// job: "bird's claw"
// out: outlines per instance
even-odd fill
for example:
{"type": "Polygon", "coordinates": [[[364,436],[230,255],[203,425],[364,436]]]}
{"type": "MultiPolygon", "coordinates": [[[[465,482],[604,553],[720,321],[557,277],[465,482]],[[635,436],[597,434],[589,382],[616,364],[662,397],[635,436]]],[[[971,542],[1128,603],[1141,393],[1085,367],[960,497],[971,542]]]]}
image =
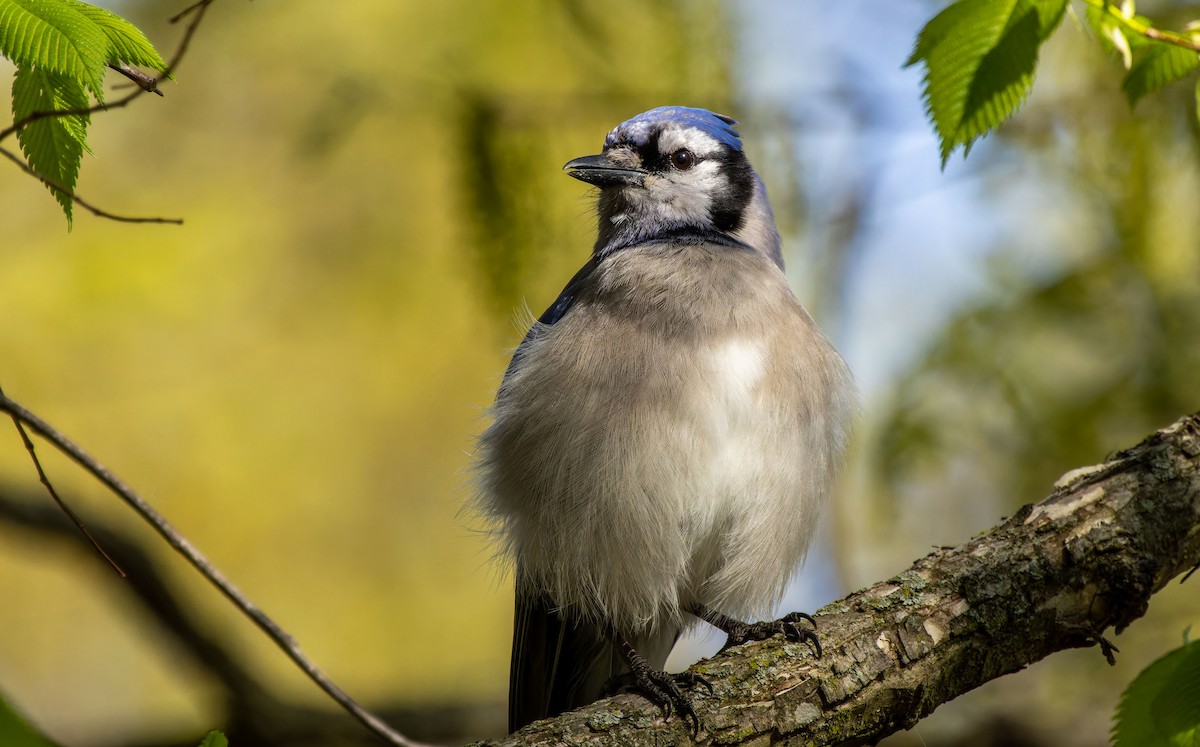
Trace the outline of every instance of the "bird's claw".
{"type": "Polygon", "coordinates": [[[711,696],[714,692],[713,684],[702,676],[691,672],[673,673],[662,672],[650,669],[641,677],[630,671],[613,677],[605,684],[603,692],[606,697],[625,691],[636,691],[640,692],[663,711],[664,717],[669,717],[673,710],[686,719],[692,719],[694,727],[698,730],[698,721],[689,699],[682,689],[703,686],[711,696]]]}
{"type": "Polygon", "coordinates": [[[674,678],[677,683],[689,688],[693,688],[697,685],[703,685],[707,690],[709,695],[714,694],[714,688],[710,681],[700,675],[690,672],[685,672],[669,675],[674,678]]]}
{"type": "Polygon", "coordinates": [[[792,612],[777,620],[753,623],[735,623],[726,630],[728,637],[722,650],[754,640],[765,640],[775,635],[783,635],[789,640],[795,642],[805,641],[812,645],[818,659],[823,655],[819,639],[815,631],[816,624],[811,615],[801,612],[792,612]],[[809,625],[801,626],[800,622],[805,622],[809,625]]]}
{"type": "Polygon", "coordinates": [[[822,654],[821,644],[816,632],[816,623],[812,616],[802,612],[793,612],[786,615],[778,621],[782,625],[784,634],[788,639],[794,642],[804,641],[810,643],[815,651],[816,658],[821,658],[822,654]],[[809,624],[803,627],[797,624],[803,621],[809,624]]]}
{"type": "Polygon", "coordinates": [[[700,722],[689,695],[683,691],[683,687],[692,688],[699,684],[705,686],[711,695],[714,690],[710,682],[704,678],[691,672],[670,673],[654,670],[648,670],[634,675],[635,684],[647,698],[661,709],[664,718],[669,718],[672,712],[677,713],[686,724],[690,721],[693,737],[699,733],[700,722]]]}
{"type": "Polygon", "coordinates": [[[628,672],[614,677],[605,685],[605,695],[610,696],[621,691],[637,691],[649,700],[660,709],[664,718],[669,718],[672,713],[678,713],[685,722],[689,722],[694,736],[699,730],[699,720],[689,696],[684,692],[683,688],[691,689],[699,685],[707,689],[710,696],[714,691],[713,686],[706,678],[690,672],[670,673],[648,669],[640,673],[628,672]]]}

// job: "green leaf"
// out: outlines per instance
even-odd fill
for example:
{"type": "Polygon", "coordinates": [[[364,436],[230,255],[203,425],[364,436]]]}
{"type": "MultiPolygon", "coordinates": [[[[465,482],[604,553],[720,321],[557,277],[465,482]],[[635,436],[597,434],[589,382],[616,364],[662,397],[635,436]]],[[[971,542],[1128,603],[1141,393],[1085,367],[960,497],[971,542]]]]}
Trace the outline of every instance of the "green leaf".
{"type": "Polygon", "coordinates": [[[1160,46],[1160,42],[1152,40],[1126,26],[1127,21],[1131,22],[1134,28],[1153,27],[1151,19],[1131,14],[1132,6],[1100,5],[1087,5],[1084,18],[1103,48],[1108,52],[1118,55],[1127,70],[1132,68],[1135,55],[1142,49],[1160,46]]]}
{"type": "Polygon", "coordinates": [[[967,21],[974,9],[969,3],[955,2],[945,8],[926,23],[919,33],[913,51],[904,63],[905,68],[911,66],[928,58],[933,50],[941,46],[946,39],[967,21]]]}
{"type": "Polygon", "coordinates": [[[209,732],[200,743],[199,747],[228,747],[228,739],[220,732],[215,730],[209,732]]]}
{"type": "Polygon", "coordinates": [[[98,26],[108,39],[109,45],[108,64],[125,63],[142,66],[162,72],[166,70],[167,64],[140,30],[125,19],[107,10],[75,0],[70,0],[70,5],[98,26]]]}
{"type": "Polygon", "coordinates": [[[940,138],[943,166],[956,147],[962,146],[965,154],[974,142],[1004,121],[1022,104],[1031,86],[1041,44],[1060,23],[1066,10],[1067,0],[959,0],[933,18],[922,30],[906,65],[924,62],[926,69],[923,94],[928,114],[940,138]]]}
{"type": "Polygon", "coordinates": [[[1136,677],[1123,694],[1117,709],[1113,733],[1114,747],[1200,747],[1200,642],[1192,642],[1168,653],[1151,664],[1136,677]]]}
{"type": "MultiPolygon", "coordinates": [[[[69,190],[74,191],[83,151],[87,149],[85,132],[90,118],[86,113],[42,118],[31,123],[17,132],[18,141],[29,165],[40,174],[69,190]]],[[[14,122],[32,113],[42,111],[84,109],[89,105],[89,99],[81,84],[71,77],[37,67],[30,68],[20,67],[15,73],[12,92],[14,122]]],[[[72,222],[73,201],[69,195],[53,187],[49,187],[63,209],[70,229],[72,222]]]]}
{"type": "Polygon", "coordinates": [[[1069,4],[1068,0],[1031,0],[1031,4],[1035,7],[1039,16],[1039,35],[1041,41],[1045,41],[1061,22],[1067,10],[1069,4]]]}
{"type": "Polygon", "coordinates": [[[0,52],[20,68],[36,67],[77,80],[91,92],[98,101],[103,101],[102,81],[111,46],[108,38],[98,25],[72,5],[60,0],[0,0],[0,52]]]}
{"type": "Polygon", "coordinates": [[[1200,54],[1184,48],[1164,43],[1154,43],[1148,50],[1133,66],[1127,75],[1122,86],[1132,107],[1143,96],[1157,91],[1166,85],[1184,78],[1200,66],[1200,54]]]}
{"type": "MultiPolygon", "coordinates": [[[[979,12],[978,3],[960,1],[950,5],[928,22],[919,34],[916,46],[904,64],[905,68],[927,58],[931,50],[945,41],[947,36],[961,32],[962,25],[970,23],[971,16],[979,12]]],[[[1033,7],[1039,14],[1039,35],[1042,40],[1047,39],[1061,21],[1068,7],[1068,0],[1031,0],[1027,4],[1033,7]]]]}

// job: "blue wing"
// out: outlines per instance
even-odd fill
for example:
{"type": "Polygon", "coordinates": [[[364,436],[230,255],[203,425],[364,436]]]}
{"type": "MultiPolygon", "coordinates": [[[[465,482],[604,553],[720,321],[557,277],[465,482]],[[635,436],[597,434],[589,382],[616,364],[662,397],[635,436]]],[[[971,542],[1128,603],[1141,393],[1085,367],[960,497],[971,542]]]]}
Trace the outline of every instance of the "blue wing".
{"type": "Polygon", "coordinates": [[[540,328],[551,326],[563,318],[574,304],[582,290],[591,278],[599,264],[600,258],[593,256],[569,281],[552,305],[546,309],[538,319],[536,324],[528,331],[512,357],[503,377],[500,389],[502,393],[504,388],[528,345],[538,333],[540,328]]]}

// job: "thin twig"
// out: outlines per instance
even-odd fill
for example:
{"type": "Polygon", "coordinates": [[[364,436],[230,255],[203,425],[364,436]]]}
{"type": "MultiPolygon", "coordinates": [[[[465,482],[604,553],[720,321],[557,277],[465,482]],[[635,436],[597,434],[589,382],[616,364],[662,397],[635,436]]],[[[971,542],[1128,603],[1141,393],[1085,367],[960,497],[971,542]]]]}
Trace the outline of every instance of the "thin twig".
{"type": "Polygon", "coordinates": [[[176,23],[191,13],[198,11],[202,14],[209,4],[215,0],[199,0],[187,7],[169,19],[169,23],[176,23]]]}
{"type": "Polygon", "coordinates": [[[124,501],[207,580],[252,621],[322,690],[371,731],[389,743],[401,747],[422,747],[394,730],[379,718],[361,706],[329,679],[300,649],[295,639],[263,612],[231,582],[160,514],[134,491],[99,462],[60,432],[29,410],[0,392],[0,409],[31,428],[98,480],[124,501]]]}
{"type": "Polygon", "coordinates": [[[183,219],[177,218],[126,216],[112,213],[97,207],[56,181],[42,174],[31,167],[23,160],[7,149],[0,147],[0,154],[14,163],[23,170],[41,181],[53,190],[67,196],[74,202],[98,217],[109,219],[114,221],[132,223],[152,223],[182,225],[183,219]]]}
{"type": "MultiPolygon", "coordinates": [[[[0,130],[0,142],[34,122],[43,119],[53,117],[80,116],[86,116],[96,111],[105,109],[105,105],[96,105],[91,107],[69,109],[40,111],[34,112],[14,122],[9,126],[0,130]]],[[[143,92],[139,89],[128,97],[112,104],[110,108],[117,108],[125,105],[130,100],[143,92]]]]}
{"type": "Polygon", "coordinates": [[[1200,42],[1193,37],[1173,32],[1159,29],[1140,20],[1135,16],[1126,16],[1119,7],[1108,0],[1084,0],[1085,3],[1100,10],[1130,31],[1149,39],[1169,44],[1200,53],[1200,42]]]}
{"type": "MultiPolygon", "coordinates": [[[[166,571],[148,549],[137,542],[130,531],[93,519],[90,531],[128,571],[127,581],[122,581],[122,591],[129,591],[143,606],[146,614],[190,653],[199,667],[210,672],[227,691],[234,711],[232,722],[243,717],[235,711],[244,707],[258,707],[258,703],[272,700],[254,673],[240,663],[168,580],[166,571]]],[[[20,491],[0,482],[0,522],[22,527],[38,534],[38,540],[76,540],[74,531],[51,506],[24,498],[20,491]]]]}
{"type": "Polygon", "coordinates": [[[79,116],[122,108],[148,91],[162,94],[157,87],[160,82],[170,77],[178,67],[189,47],[192,39],[209,6],[215,0],[201,0],[170,19],[170,23],[175,23],[189,14],[194,14],[165,70],[155,76],[149,76],[144,73],[120,66],[112,66],[113,69],[138,83],[138,88],[127,95],[112,102],[100,103],[87,107],[71,109],[49,110],[33,112],[0,131],[0,141],[38,120],[51,117],[79,116]],[[141,77],[135,78],[130,75],[130,71],[141,77]]]}
{"type": "Polygon", "coordinates": [[[166,77],[165,73],[158,76],[147,76],[139,71],[135,71],[143,76],[145,81],[134,78],[125,71],[133,69],[114,66],[109,66],[134,80],[138,85],[130,94],[111,102],[98,103],[88,107],[36,111],[14,122],[9,126],[0,130],[0,142],[32,123],[42,119],[72,116],[88,116],[94,113],[119,109],[124,107],[151,89],[159,95],[164,95],[157,88],[158,83],[166,77]]]}
{"type": "MultiPolygon", "coordinates": [[[[1141,34],[1150,39],[1159,41],[1181,47],[1195,52],[1200,53],[1200,43],[1183,35],[1147,26],[1138,30],[1141,34]]],[[[1139,27],[1132,27],[1136,29],[1139,27]]]]}
{"type": "Polygon", "coordinates": [[[155,76],[152,76],[138,69],[122,64],[113,64],[108,67],[129,79],[144,91],[153,93],[161,97],[165,94],[156,87],[160,79],[155,76]]]}
{"type": "MultiPolygon", "coordinates": [[[[33,463],[40,482],[60,509],[74,524],[79,531],[90,543],[93,547],[115,570],[124,579],[127,575],[120,565],[108,554],[83,523],[77,515],[61,497],[49,479],[36,452],[35,445],[29,437],[22,422],[14,415],[12,419],[21,440],[33,463]]],[[[4,396],[0,387],[0,397],[4,396]]]]}

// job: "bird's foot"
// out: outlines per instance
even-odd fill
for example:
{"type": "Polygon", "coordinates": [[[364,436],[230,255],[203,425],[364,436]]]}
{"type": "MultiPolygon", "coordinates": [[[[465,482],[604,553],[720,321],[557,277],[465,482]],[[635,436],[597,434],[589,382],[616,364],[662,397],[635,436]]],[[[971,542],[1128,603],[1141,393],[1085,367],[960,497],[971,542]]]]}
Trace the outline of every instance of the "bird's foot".
{"type": "Polygon", "coordinates": [[[745,623],[711,611],[701,608],[699,616],[706,621],[724,631],[728,637],[722,650],[754,640],[764,640],[776,635],[784,635],[788,640],[796,642],[805,641],[812,645],[818,658],[822,655],[820,641],[815,631],[816,623],[810,615],[802,612],[792,612],[777,620],[752,623],[745,623]]]}
{"type": "Polygon", "coordinates": [[[606,686],[606,690],[613,692],[626,688],[636,690],[661,709],[664,718],[669,718],[672,713],[676,713],[687,723],[691,725],[693,736],[699,733],[700,722],[690,697],[683,688],[693,689],[698,685],[705,687],[711,695],[714,690],[710,682],[699,675],[690,672],[672,673],[656,670],[622,637],[618,635],[616,641],[619,650],[629,667],[630,673],[613,678],[606,686]]]}

